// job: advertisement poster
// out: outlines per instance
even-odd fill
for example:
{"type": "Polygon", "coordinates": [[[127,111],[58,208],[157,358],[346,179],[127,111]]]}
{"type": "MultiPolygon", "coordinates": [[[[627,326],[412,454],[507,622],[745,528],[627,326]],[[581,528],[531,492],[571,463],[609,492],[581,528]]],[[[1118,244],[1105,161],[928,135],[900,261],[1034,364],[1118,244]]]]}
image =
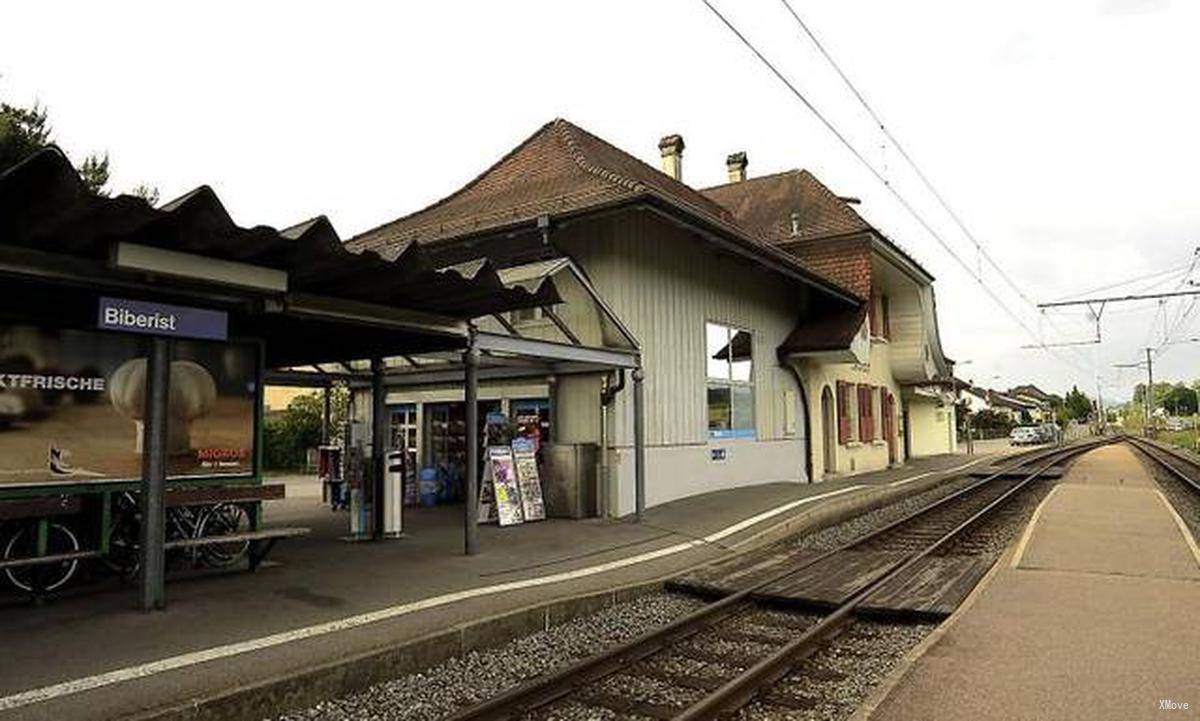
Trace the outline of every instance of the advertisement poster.
{"type": "MultiPolygon", "coordinates": [[[[148,339],[136,335],[99,331],[65,330],[0,324],[0,487],[140,479],[142,470],[142,431],[148,339]]],[[[257,374],[257,349],[254,345],[193,340],[175,340],[172,364],[168,412],[168,473],[170,477],[245,475],[253,472],[255,379],[257,374]]]]}
{"type": "Polygon", "coordinates": [[[509,446],[488,446],[486,457],[486,475],[490,478],[495,506],[500,527],[524,523],[524,518],[520,490],[517,479],[513,453],[509,446]]]}
{"type": "Polygon", "coordinates": [[[526,522],[544,520],[546,516],[544,503],[537,462],[535,441],[527,438],[517,438],[512,441],[512,446],[515,468],[519,485],[524,518],[526,522]]]}

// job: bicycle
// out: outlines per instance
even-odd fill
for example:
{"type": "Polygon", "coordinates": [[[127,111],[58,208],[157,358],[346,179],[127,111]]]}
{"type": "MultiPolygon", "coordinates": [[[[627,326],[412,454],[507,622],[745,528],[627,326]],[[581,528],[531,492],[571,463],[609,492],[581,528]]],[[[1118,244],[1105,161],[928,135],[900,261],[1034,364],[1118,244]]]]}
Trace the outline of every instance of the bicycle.
{"type": "MultiPolygon", "coordinates": [[[[250,526],[249,514],[243,506],[231,502],[194,506],[169,506],[165,512],[166,542],[237,534],[248,531],[250,526]]],[[[133,578],[140,568],[139,554],[141,515],[137,497],[133,493],[123,492],[117,499],[113,520],[108,539],[108,552],[102,558],[105,565],[122,577],[133,578]]],[[[222,568],[234,565],[247,555],[250,541],[234,541],[187,547],[170,552],[168,556],[185,557],[195,566],[222,568]]]]}

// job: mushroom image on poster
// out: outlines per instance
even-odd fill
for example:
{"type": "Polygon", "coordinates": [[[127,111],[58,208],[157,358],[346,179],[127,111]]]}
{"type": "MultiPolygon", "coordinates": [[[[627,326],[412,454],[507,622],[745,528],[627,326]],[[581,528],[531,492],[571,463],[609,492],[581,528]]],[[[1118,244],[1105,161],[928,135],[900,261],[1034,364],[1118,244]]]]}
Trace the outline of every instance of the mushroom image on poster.
{"type": "MultiPolygon", "coordinates": [[[[0,324],[0,487],[140,479],[142,469],[142,447],[148,338],[106,331],[43,328],[0,324]]],[[[168,407],[168,476],[175,477],[250,474],[253,470],[257,346],[247,344],[180,340],[174,341],[168,407]]]]}

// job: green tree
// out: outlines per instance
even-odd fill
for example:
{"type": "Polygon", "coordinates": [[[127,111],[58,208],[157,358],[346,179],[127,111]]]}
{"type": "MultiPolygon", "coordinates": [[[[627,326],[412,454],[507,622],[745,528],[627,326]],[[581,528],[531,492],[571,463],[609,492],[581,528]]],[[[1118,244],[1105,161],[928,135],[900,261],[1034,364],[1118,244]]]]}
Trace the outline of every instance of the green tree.
{"type": "Polygon", "coordinates": [[[144,183],[140,183],[130,191],[130,195],[141,198],[146,201],[150,206],[157,206],[160,196],[157,187],[144,183]]]}
{"type": "MultiPolygon", "coordinates": [[[[268,417],[264,424],[264,466],[272,470],[298,469],[304,465],[308,450],[320,445],[323,413],[323,394],[314,392],[298,396],[292,399],[282,413],[268,417]]],[[[335,387],[332,392],[331,413],[331,435],[337,437],[347,418],[349,391],[343,387],[335,387]]]]}
{"type": "Polygon", "coordinates": [[[1176,383],[1161,397],[1160,405],[1172,415],[1191,415],[1197,412],[1197,400],[1196,391],[1182,383],[1176,383]]]}
{"type": "Polygon", "coordinates": [[[106,152],[102,157],[96,154],[89,155],[77,169],[86,187],[92,192],[98,195],[109,195],[105,187],[108,183],[110,174],[109,167],[109,157],[106,152]]]}
{"type": "Polygon", "coordinates": [[[1091,414],[1093,409],[1091,400],[1076,387],[1073,387],[1064,400],[1064,408],[1065,414],[1068,420],[1086,420],[1091,414]]]}
{"type": "MultiPolygon", "coordinates": [[[[46,108],[37,105],[27,108],[0,101],[0,173],[53,142],[53,135],[46,108]]],[[[90,154],[76,168],[89,191],[101,195],[108,195],[106,188],[110,179],[110,166],[109,155],[90,154]]],[[[143,184],[138,188],[148,187],[143,184]]]]}
{"type": "Polygon", "coordinates": [[[31,108],[23,108],[0,102],[0,172],[17,163],[50,142],[50,129],[45,109],[35,105],[31,108]]]}

